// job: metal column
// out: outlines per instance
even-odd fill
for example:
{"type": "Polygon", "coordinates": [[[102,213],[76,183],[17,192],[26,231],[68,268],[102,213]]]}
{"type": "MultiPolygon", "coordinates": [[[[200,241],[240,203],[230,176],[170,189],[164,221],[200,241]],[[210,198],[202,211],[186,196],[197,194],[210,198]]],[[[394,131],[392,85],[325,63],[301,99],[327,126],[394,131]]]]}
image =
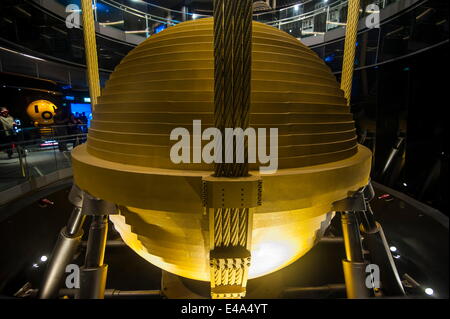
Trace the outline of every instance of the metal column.
{"type": "Polygon", "coordinates": [[[366,273],[365,271],[366,265],[364,261],[362,246],[358,222],[356,218],[356,214],[353,212],[341,212],[341,220],[344,242],[346,255],[346,259],[342,261],[343,265],[347,296],[348,298],[353,299],[365,298],[369,297],[369,289],[365,286],[366,278],[366,273]]]}
{"type": "Polygon", "coordinates": [[[66,227],[63,228],[60,233],[56,244],[48,264],[38,296],[41,299],[57,298],[62,282],[65,271],[67,265],[70,264],[80,244],[83,234],[82,228],[84,223],[85,217],[82,213],[82,204],[83,198],[82,191],[73,185],[69,198],[72,203],[75,206],[66,227]]]}
{"type": "Polygon", "coordinates": [[[104,258],[108,227],[108,215],[100,215],[98,216],[93,216],[90,228],[84,267],[81,269],[80,292],[79,299],[102,299],[104,298],[108,265],[104,263],[104,258]]]}

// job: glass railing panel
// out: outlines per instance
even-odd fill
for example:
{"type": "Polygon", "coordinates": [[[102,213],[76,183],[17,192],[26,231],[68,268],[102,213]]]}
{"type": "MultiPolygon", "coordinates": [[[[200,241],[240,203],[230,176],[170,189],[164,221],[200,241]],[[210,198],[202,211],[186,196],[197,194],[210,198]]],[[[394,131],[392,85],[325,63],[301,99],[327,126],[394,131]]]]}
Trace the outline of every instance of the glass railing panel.
{"type": "MultiPolygon", "coordinates": [[[[191,12],[169,9],[144,1],[98,0],[92,0],[95,7],[95,18],[101,25],[113,27],[124,31],[128,33],[132,33],[147,37],[175,24],[185,21],[203,18],[209,16],[191,12]]],[[[318,2],[307,1],[276,10],[260,11],[254,11],[254,20],[276,27],[298,38],[319,35],[331,30],[345,26],[347,11],[347,0],[318,2]]],[[[361,5],[362,9],[361,16],[366,15],[365,10],[368,4],[376,4],[381,8],[400,0],[362,0],[361,5]]],[[[66,5],[73,3],[78,4],[80,1],[58,0],[61,4],[66,5]]]]}
{"type": "Polygon", "coordinates": [[[183,12],[168,9],[156,6],[151,4],[147,4],[146,12],[149,20],[157,23],[159,22],[168,26],[176,24],[188,19],[187,14],[183,14],[183,12]]]}
{"type": "MultiPolygon", "coordinates": [[[[414,52],[444,40],[448,38],[448,23],[444,11],[437,10],[431,6],[421,6],[415,9],[406,10],[392,20],[383,21],[380,29],[369,30],[368,44],[366,48],[365,64],[357,63],[358,66],[368,65],[414,52]],[[378,51],[378,31],[381,34],[378,51]]],[[[254,13],[254,19],[276,27],[299,39],[314,36],[319,36],[335,29],[344,27],[346,22],[347,1],[336,1],[320,8],[312,7],[308,1],[297,10],[292,6],[287,9],[254,13]]],[[[146,4],[142,11],[123,5],[132,3],[116,0],[96,0],[96,16],[99,23],[117,22],[123,19],[123,23],[108,25],[130,33],[141,32],[136,34],[145,37],[159,32],[165,28],[184,20],[201,19],[202,15],[162,8],[154,5],[146,4]],[[124,11],[128,11],[124,19],[124,11]]],[[[83,35],[80,29],[66,29],[63,17],[48,16],[46,18],[51,27],[40,31],[42,35],[37,42],[35,36],[30,36],[29,27],[18,23],[19,31],[10,34],[4,30],[1,36],[11,43],[21,43],[25,47],[48,56],[76,63],[80,66],[84,65],[83,35]]],[[[28,58],[2,51],[3,70],[22,73],[37,77],[41,76],[61,82],[85,83],[84,76],[75,72],[69,72],[59,67],[55,73],[46,65],[51,62],[28,58]]],[[[113,41],[99,35],[97,39],[100,69],[112,70],[133,46],[113,41]]],[[[326,62],[333,65],[333,71],[338,71],[335,67],[340,59],[339,52],[332,53],[333,44],[324,44],[328,47],[317,51],[326,62]]],[[[38,16],[44,13],[36,6],[27,6],[26,9],[31,13],[34,25],[39,24],[38,16]]],[[[376,3],[382,8],[399,1],[378,0],[376,3]]],[[[58,2],[64,5],[80,2],[59,0],[58,2]]],[[[363,9],[373,1],[361,1],[363,9]]],[[[361,12],[361,17],[366,16],[368,12],[361,12]]],[[[24,52],[34,56],[34,52],[24,52]]],[[[15,50],[24,51],[22,47],[15,50]]]]}
{"type": "Polygon", "coordinates": [[[42,144],[33,144],[27,146],[27,165],[29,173],[29,178],[36,178],[44,176],[56,171],[57,170],[55,153],[53,145],[46,146],[42,146],[42,144]]]}
{"type": "Polygon", "coordinates": [[[28,173],[27,171],[26,160],[23,149],[14,142],[12,142],[13,137],[8,136],[7,138],[5,135],[6,132],[2,130],[0,133],[2,136],[0,144],[0,191],[3,191],[20,184],[26,180],[28,173]]]}
{"type": "Polygon", "coordinates": [[[148,21],[145,15],[141,16],[134,14],[136,13],[128,12],[124,12],[123,15],[124,24],[123,26],[126,34],[132,34],[140,36],[147,37],[148,31],[149,33],[148,26],[148,21]]]}
{"type": "Polygon", "coordinates": [[[84,143],[86,140],[87,129],[87,125],[70,125],[62,127],[64,129],[59,131],[55,135],[55,139],[58,144],[57,151],[55,147],[55,157],[58,169],[62,169],[71,167],[71,151],[77,146],[84,143]]]}
{"type": "Polygon", "coordinates": [[[336,5],[331,6],[327,7],[326,22],[326,28],[325,30],[326,32],[331,30],[345,26],[345,25],[347,18],[347,8],[348,10],[347,2],[343,2],[336,5]]]}
{"type": "MultiPolygon", "coordinates": [[[[259,13],[254,15],[253,18],[256,21],[267,24],[271,23],[274,21],[278,20],[279,16],[279,14],[278,12],[270,11],[272,12],[263,13],[259,13]]],[[[273,26],[277,26],[276,24],[273,26]]]]}
{"type": "Polygon", "coordinates": [[[100,0],[96,0],[95,12],[94,16],[97,22],[99,22],[100,26],[107,27],[112,27],[124,31],[126,30],[125,25],[125,12],[119,7],[113,6],[100,0]]]}
{"type": "Polygon", "coordinates": [[[77,124],[70,125],[55,125],[46,127],[16,128],[13,135],[6,136],[5,131],[0,131],[1,140],[0,143],[0,191],[2,191],[23,183],[31,179],[46,176],[59,170],[71,167],[71,151],[78,145],[86,142],[87,125],[77,124]]]}
{"type": "MultiPolygon", "coordinates": [[[[94,0],[95,8],[95,15],[98,22],[110,26],[129,32],[134,32],[141,31],[143,36],[147,36],[151,34],[157,33],[163,29],[184,21],[203,18],[209,16],[186,11],[182,11],[165,8],[145,1],[133,2],[125,2],[117,0],[94,0]]],[[[306,37],[344,26],[346,22],[347,6],[347,1],[341,0],[337,1],[325,1],[322,3],[318,3],[311,1],[307,1],[276,10],[260,11],[254,13],[254,20],[271,25],[292,34],[292,35],[306,37]],[[301,20],[303,23],[296,23],[301,20]]],[[[364,0],[360,3],[363,9],[361,13],[365,15],[364,10],[368,4],[376,4],[381,8],[400,0],[364,0]]],[[[63,0],[57,0],[60,4],[67,5],[72,3],[79,4],[79,1],[63,0]]]]}

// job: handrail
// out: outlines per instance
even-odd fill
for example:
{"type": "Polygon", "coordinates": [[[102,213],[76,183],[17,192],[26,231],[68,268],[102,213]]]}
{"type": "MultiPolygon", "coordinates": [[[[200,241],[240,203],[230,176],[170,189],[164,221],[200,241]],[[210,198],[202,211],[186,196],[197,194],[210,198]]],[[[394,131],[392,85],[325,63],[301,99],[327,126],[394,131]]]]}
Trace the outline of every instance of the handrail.
{"type": "Polygon", "coordinates": [[[18,145],[30,145],[30,143],[36,143],[40,142],[44,140],[53,139],[57,140],[60,139],[64,139],[74,137],[86,137],[86,133],[82,132],[87,130],[89,125],[85,124],[70,124],[66,125],[55,125],[39,127],[16,127],[20,131],[12,130],[6,130],[0,129],[0,138],[8,133],[16,137],[24,138],[24,134],[34,132],[38,134],[43,135],[39,138],[18,140],[11,142],[4,143],[0,143],[0,151],[13,144],[17,146],[18,145]],[[63,129],[77,129],[81,131],[74,134],[68,134],[62,135],[57,131],[62,128],[63,129]],[[39,131],[42,130],[50,130],[50,132],[44,134],[39,131]]]}
{"type": "MultiPolygon", "coordinates": [[[[99,24],[111,27],[125,32],[129,34],[136,34],[144,39],[154,33],[160,32],[159,25],[168,26],[175,25],[184,21],[210,17],[210,14],[206,14],[194,12],[182,11],[168,8],[145,1],[140,1],[142,8],[133,6],[132,4],[125,4],[121,3],[117,0],[92,0],[94,4],[95,15],[95,19],[99,24]],[[139,26],[137,30],[128,29],[124,15],[130,15],[142,20],[135,24],[139,26]],[[115,18],[116,21],[110,21],[110,15],[102,15],[102,9],[112,9],[119,18],[115,18]],[[153,12],[154,10],[163,12],[153,12]]],[[[321,34],[331,29],[335,29],[345,25],[345,14],[339,13],[339,9],[347,5],[347,0],[332,0],[316,3],[314,4],[312,0],[306,0],[302,3],[294,3],[288,6],[274,10],[262,11],[255,12],[252,17],[256,20],[278,28],[287,32],[299,39],[307,37],[314,34],[321,34]],[[325,21],[315,21],[314,16],[327,14],[325,21]],[[303,23],[297,24],[302,21],[309,21],[305,24],[303,23]],[[305,12],[310,6],[315,7],[305,12]]],[[[380,8],[384,8],[389,4],[400,1],[401,0],[373,0],[371,4],[377,4],[380,8]]],[[[56,2],[65,5],[67,2],[60,0],[53,0],[56,2]]],[[[37,2],[42,0],[31,0],[37,2]]]]}
{"type": "MultiPolygon", "coordinates": [[[[338,0],[319,8],[306,12],[301,12],[303,10],[294,10],[300,13],[286,17],[280,18],[278,14],[274,19],[273,15],[285,12],[291,9],[299,8],[313,1],[309,0],[303,3],[294,4],[284,8],[268,11],[253,13],[253,18],[264,20],[265,17],[270,18],[270,21],[262,21],[266,24],[280,28],[284,25],[304,20],[310,19],[317,15],[327,13],[334,11],[347,5],[349,1],[343,0],[338,0]]],[[[173,15],[182,15],[186,18],[196,19],[211,16],[203,14],[184,12],[178,10],[170,9],[147,2],[144,3],[150,7],[151,7],[166,11],[168,16],[164,17],[139,10],[130,6],[122,4],[114,0],[95,0],[98,2],[103,4],[144,19],[168,25],[174,25],[183,22],[178,19],[173,18],[173,15]]],[[[384,8],[386,5],[386,0],[375,0],[374,3],[384,8]]],[[[327,18],[326,25],[333,24],[337,21],[328,21],[327,18]]],[[[147,32],[149,31],[147,21],[147,32]]],[[[327,26],[325,30],[329,30],[327,26]]]]}
{"type": "MultiPolygon", "coordinates": [[[[256,13],[253,14],[254,18],[256,16],[267,14],[273,14],[279,12],[286,11],[292,8],[303,6],[308,3],[312,2],[312,0],[307,0],[307,1],[300,3],[295,4],[287,6],[282,8],[270,10],[265,11],[256,13]]],[[[338,1],[340,0],[336,0],[338,1]]]]}
{"type": "Polygon", "coordinates": [[[34,138],[19,141],[21,137],[17,135],[14,140],[6,144],[0,145],[0,205],[3,205],[31,191],[58,181],[72,176],[70,147],[74,147],[85,142],[87,137],[87,133],[78,131],[73,134],[67,134],[67,131],[63,131],[62,134],[51,134],[47,137],[42,134],[41,138],[34,138]],[[8,158],[4,153],[8,153],[8,158]]]}

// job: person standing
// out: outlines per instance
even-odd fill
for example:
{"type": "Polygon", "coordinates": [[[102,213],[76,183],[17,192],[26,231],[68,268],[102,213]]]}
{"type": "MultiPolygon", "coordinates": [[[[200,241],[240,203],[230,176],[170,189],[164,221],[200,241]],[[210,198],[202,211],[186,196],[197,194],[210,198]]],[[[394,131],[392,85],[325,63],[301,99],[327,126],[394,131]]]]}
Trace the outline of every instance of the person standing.
{"type": "Polygon", "coordinates": [[[78,118],[72,113],[70,117],[68,128],[68,132],[70,136],[70,140],[72,143],[73,147],[76,147],[80,142],[80,134],[82,133],[80,125],[82,124],[81,120],[78,118]]]}
{"type": "Polygon", "coordinates": [[[83,133],[87,133],[88,132],[87,127],[88,122],[88,118],[85,113],[86,112],[82,112],[79,118],[82,124],[82,131],[83,133]]]}
{"type": "Polygon", "coordinates": [[[6,146],[6,151],[8,155],[9,160],[10,159],[12,158],[13,150],[13,145],[15,133],[14,129],[16,125],[14,118],[9,114],[9,110],[5,107],[1,107],[0,110],[0,116],[1,128],[2,132],[1,132],[3,143],[7,144],[11,144],[6,146]]]}

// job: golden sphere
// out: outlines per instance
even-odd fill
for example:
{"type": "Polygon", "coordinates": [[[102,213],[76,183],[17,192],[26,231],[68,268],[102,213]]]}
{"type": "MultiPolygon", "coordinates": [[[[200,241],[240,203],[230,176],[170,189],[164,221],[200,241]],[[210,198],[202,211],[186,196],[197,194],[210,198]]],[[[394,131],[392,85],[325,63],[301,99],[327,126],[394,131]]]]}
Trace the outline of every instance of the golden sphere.
{"type": "MultiPolygon", "coordinates": [[[[130,52],[115,69],[104,89],[94,112],[87,144],[77,147],[72,154],[75,183],[94,196],[119,204],[120,214],[110,218],[126,243],[146,260],[170,272],[193,279],[209,280],[209,239],[208,218],[202,203],[202,179],[212,174],[214,164],[196,163],[173,164],[169,156],[171,146],[175,143],[168,138],[175,127],[191,128],[193,120],[201,120],[204,127],[213,127],[214,95],[213,19],[209,18],[181,23],[151,37],[130,52]]],[[[311,249],[328,225],[332,216],[332,203],[367,184],[370,170],[371,152],[356,143],[354,123],[342,91],[328,67],[315,53],[293,37],[275,28],[254,21],[253,30],[251,101],[250,126],[256,128],[278,128],[279,157],[278,170],[275,174],[261,176],[263,181],[262,206],[255,208],[252,238],[252,261],[249,274],[250,279],[275,271],[294,261],[311,249]]],[[[251,175],[259,175],[257,163],[250,165],[251,175]]]]}

